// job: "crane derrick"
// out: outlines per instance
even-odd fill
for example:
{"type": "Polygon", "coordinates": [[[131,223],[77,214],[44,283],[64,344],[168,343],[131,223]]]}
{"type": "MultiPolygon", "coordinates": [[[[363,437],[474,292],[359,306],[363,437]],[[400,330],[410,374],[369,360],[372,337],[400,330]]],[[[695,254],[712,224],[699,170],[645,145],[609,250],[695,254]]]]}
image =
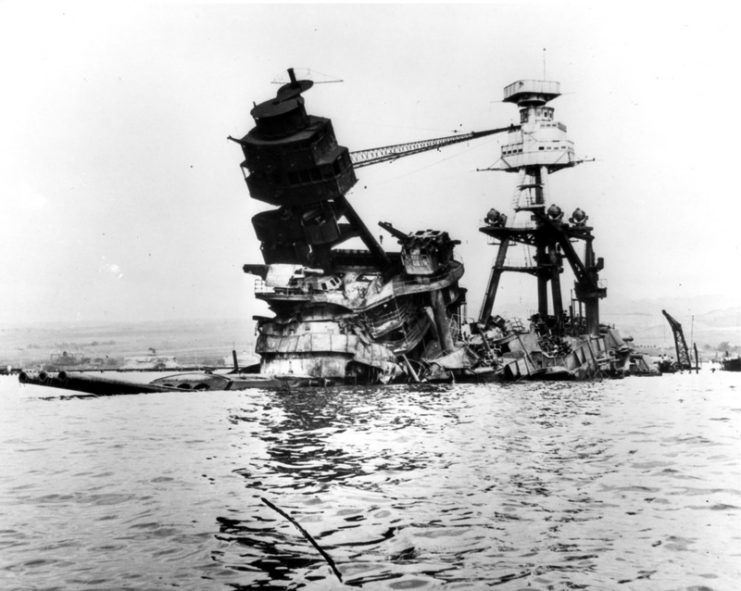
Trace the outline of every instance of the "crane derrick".
{"type": "Polygon", "coordinates": [[[665,310],[662,310],[662,313],[666,318],[672,330],[677,360],[677,365],[680,370],[688,369],[687,370],[693,369],[688,348],[685,339],[681,324],[665,310]]]}

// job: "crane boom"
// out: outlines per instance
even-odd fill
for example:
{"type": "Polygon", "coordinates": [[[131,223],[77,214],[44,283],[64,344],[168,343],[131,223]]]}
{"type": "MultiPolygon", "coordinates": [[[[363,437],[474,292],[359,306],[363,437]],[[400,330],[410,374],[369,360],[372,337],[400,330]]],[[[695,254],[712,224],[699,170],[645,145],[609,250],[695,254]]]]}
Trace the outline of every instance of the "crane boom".
{"type": "Polygon", "coordinates": [[[663,315],[665,316],[672,330],[675,343],[675,347],[677,358],[677,364],[680,369],[692,369],[691,361],[681,324],[668,313],[664,310],[662,310],[663,315]]]}
{"type": "Polygon", "coordinates": [[[393,160],[410,155],[427,151],[450,145],[467,141],[490,135],[517,130],[520,126],[510,125],[510,126],[481,131],[429,139],[350,152],[351,160],[355,168],[367,166],[381,162],[393,160]]]}

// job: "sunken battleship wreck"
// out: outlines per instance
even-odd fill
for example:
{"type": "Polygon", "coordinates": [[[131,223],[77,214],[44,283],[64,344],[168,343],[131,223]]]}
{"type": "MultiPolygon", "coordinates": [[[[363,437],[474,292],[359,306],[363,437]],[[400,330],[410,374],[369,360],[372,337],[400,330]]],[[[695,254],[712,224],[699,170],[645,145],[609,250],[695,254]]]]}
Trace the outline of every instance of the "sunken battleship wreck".
{"type": "MultiPolygon", "coordinates": [[[[532,379],[579,379],[653,373],[644,359],[634,353],[614,328],[600,324],[599,303],[607,294],[598,277],[605,261],[595,256],[593,230],[584,211],[576,209],[567,220],[558,205],[546,203],[549,175],[578,164],[565,124],[554,121],[554,109],[547,104],[560,95],[559,82],[523,79],[504,88],[504,101],[518,106],[521,124],[353,152],[338,143],[330,119],[308,114],[303,95],[314,83],[297,79],[289,68],[289,82],[280,87],[275,97],[254,106],[251,113],[256,126],[241,138],[228,137],[239,145],[244,157],[241,167],[251,197],[271,207],[251,218],[264,262],[244,265],[244,271],[255,276],[255,296],[267,303],[274,316],[256,316],[260,366],[217,377],[210,374],[163,377],[151,383],[152,391],[187,389],[242,389],[252,387],[532,379]],[[494,134],[506,134],[498,162],[484,170],[517,173],[514,211],[529,216],[526,224],[508,225],[508,215],[491,208],[479,230],[498,245],[480,313],[476,319],[465,318],[466,289],[459,284],[465,268],[455,257],[456,240],[443,229],[398,229],[383,221],[378,224],[398,242],[398,251],[384,250],[346,197],[356,181],[355,169],[494,134]],[[537,281],[537,311],[525,325],[494,313],[498,285],[504,272],[528,273],[537,281]],[[575,276],[574,299],[564,308],[561,281],[565,260],[575,276]],[[517,247],[534,250],[533,265],[508,266],[508,253],[517,247]],[[342,248],[349,239],[360,239],[363,249],[342,248]]],[[[127,382],[69,375],[23,374],[21,381],[97,393],[113,393],[127,382]]]]}
{"type": "Polygon", "coordinates": [[[289,70],[290,82],[279,89],[276,97],[252,108],[255,128],[238,140],[245,157],[242,167],[251,197],[276,207],[252,217],[265,263],[245,265],[244,270],[257,276],[256,296],[268,303],[275,317],[258,317],[257,353],[262,357],[260,373],[308,382],[383,383],[400,380],[413,381],[591,377],[597,375],[623,375],[641,363],[615,330],[599,323],[599,300],[607,295],[598,278],[604,260],[594,257],[592,229],[584,212],[578,208],[566,222],[559,206],[546,204],[548,175],[578,163],[564,125],[553,121],[553,108],[546,104],[560,95],[558,82],[525,80],[506,86],[504,100],[518,105],[521,125],[349,153],[336,139],[329,119],[308,114],[302,95],[313,83],[300,80],[289,70]],[[378,224],[398,240],[399,252],[385,251],[345,197],[356,181],[354,168],[496,133],[508,133],[499,160],[491,169],[518,173],[516,211],[529,211],[532,223],[525,227],[507,227],[507,215],[492,209],[480,231],[500,242],[479,318],[471,322],[462,316],[467,291],[458,284],[465,270],[453,252],[457,243],[443,229],[402,231],[383,221],[378,224]],[[537,278],[538,310],[527,328],[492,315],[499,280],[504,271],[528,272],[537,278]],[[505,265],[509,247],[520,244],[536,249],[535,265],[521,268],[505,265]],[[566,259],[576,276],[575,305],[564,311],[560,281],[566,259]],[[342,242],[359,237],[366,250],[342,249],[342,242]],[[584,254],[579,256],[573,242],[584,243],[584,254]]]}

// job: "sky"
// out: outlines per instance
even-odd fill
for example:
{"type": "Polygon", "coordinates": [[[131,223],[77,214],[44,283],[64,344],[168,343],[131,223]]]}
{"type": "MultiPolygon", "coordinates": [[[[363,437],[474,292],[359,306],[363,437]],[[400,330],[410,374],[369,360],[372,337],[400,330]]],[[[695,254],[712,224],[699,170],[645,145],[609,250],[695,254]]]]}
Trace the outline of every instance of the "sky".
{"type": "MultiPolygon", "coordinates": [[[[244,135],[252,126],[251,104],[272,98],[288,67],[330,84],[317,84],[305,95],[308,112],[331,118],[340,144],[354,150],[506,125],[519,119],[515,106],[501,101],[503,86],[522,78],[559,80],[563,95],[551,103],[581,157],[596,159],[552,176],[551,199],[568,213],[581,206],[595,229],[597,255],[605,258],[606,309],[633,299],[695,301],[697,306],[738,302],[739,192],[736,172],[741,123],[734,110],[739,84],[737,62],[741,46],[731,4],[529,2],[448,4],[316,4],[178,3],[109,5],[0,2],[0,201],[0,323],[14,325],[44,321],[132,321],[245,317],[265,312],[252,296],[252,280],[241,271],[242,264],[263,262],[250,218],[268,207],[250,198],[240,171],[240,148],[225,138],[244,135]]],[[[514,175],[476,171],[497,161],[501,137],[495,136],[357,171],[358,182],[348,196],[369,227],[386,220],[405,231],[439,227],[463,242],[457,252],[465,264],[470,316],[476,316],[496,250],[477,229],[491,206],[511,214],[514,175]]],[[[504,275],[498,307],[535,307],[535,281],[504,275]]]]}

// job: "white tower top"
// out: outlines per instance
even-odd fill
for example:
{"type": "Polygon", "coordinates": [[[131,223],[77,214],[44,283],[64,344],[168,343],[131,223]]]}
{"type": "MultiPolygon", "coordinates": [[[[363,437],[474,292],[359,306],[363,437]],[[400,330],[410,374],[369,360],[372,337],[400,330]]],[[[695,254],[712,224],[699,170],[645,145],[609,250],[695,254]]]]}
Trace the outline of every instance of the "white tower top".
{"type": "Polygon", "coordinates": [[[560,96],[560,82],[542,80],[520,80],[504,87],[504,101],[517,104],[520,112],[520,128],[510,132],[501,149],[501,158],[490,169],[515,172],[532,167],[546,167],[551,172],[576,164],[573,142],[567,138],[565,125],[554,121],[554,108],[547,106],[548,102],[560,96]]]}
{"type": "Polygon", "coordinates": [[[509,85],[504,88],[504,101],[510,102],[521,103],[528,100],[536,100],[540,102],[545,103],[560,96],[560,83],[555,81],[537,80],[519,80],[509,85]]]}

